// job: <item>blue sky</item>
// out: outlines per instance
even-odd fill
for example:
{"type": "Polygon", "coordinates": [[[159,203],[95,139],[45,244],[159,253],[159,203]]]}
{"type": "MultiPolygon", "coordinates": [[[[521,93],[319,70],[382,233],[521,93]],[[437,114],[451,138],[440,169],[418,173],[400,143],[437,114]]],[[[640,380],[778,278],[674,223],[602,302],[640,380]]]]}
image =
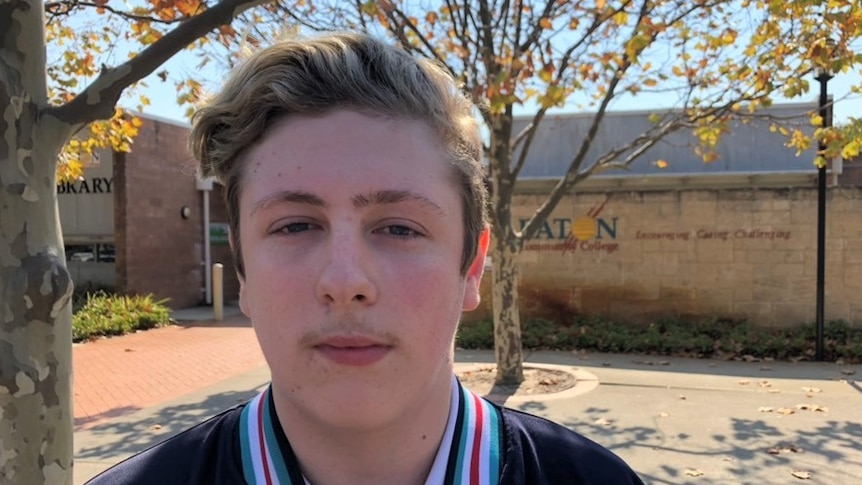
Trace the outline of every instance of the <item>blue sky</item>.
{"type": "MultiPolygon", "coordinates": [[[[177,95],[174,84],[170,79],[167,83],[163,82],[154,74],[145,79],[147,87],[139,90],[151,100],[151,106],[145,107],[143,113],[178,122],[187,122],[185,115],[186,107],[179,107],[176,102],[177,95]]],[[[838,123],[846,120],[850,117],[862,117],[862,95],[851,93],[851,87],[862,85],[862,76],[858,71],[838,74],[829,83],[829,92],[837,100],[834,112],[834,121],[838,123]]],[[[227,69],[219,67],[215,61],[202,70],[197,69],[199,59],[190,52],[183,51],[165,64],[164,69],[168,71],[172,79],[194,74],[195,78],[203,83],[207,90],[217,90],[221,81],[227,75],[227,69]]],[[[642,94],[635,96],[624,96],[615,101],[612,109],[621,111],[659,109],[670,107],[676,99],[672,95],[642,94]]],[[[789,102],[817,101],[819,89],[816,80],[810,79],[811,89],[806,98],[797,98],[789,102]]],[[[516,109],[516,114],[529,115],[536,107],[527,105],[516,109]]],[[[121,106],[133,109],[139,104],[135,99],[121,100],[121,106]]],[[[574,112],[575,107],[557,109],[558,113],[574,112]]]]}

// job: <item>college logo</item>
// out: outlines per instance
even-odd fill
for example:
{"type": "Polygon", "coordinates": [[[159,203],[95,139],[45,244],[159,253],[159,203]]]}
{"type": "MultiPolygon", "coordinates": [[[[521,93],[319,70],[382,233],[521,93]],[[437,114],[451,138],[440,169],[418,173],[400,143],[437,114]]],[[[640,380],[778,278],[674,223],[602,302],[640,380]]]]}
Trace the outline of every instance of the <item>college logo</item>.
{"type": "MultiPolygon", "coordinates": [[[[619,247],[617,241],[618,217],[599,217],[607,204],[608,198],[602,204],[593,207],[584,215],[574,219],[568,218],[556,218],[545,221],[535,237],[526,244],[525,249],[535,251],[590,252],[600,251],[610,254],[615,252],[619,247]]],[[[526,224],[528,219],[519,219],[521,230],[526,224]]]]}

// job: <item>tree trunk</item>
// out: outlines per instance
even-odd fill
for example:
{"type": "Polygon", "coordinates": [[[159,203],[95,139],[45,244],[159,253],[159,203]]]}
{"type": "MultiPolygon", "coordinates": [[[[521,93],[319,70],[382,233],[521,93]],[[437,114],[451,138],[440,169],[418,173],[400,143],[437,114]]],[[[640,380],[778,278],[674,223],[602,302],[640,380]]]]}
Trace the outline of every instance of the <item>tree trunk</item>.
{"type": "Polygon", "coordinates": [[[517,249],[503,241],[495,243],[492,255],[493,271],[492,275],[495,353],[497,372],[495,382],[499,384],[518,384],[524,380],[523,371],[523,360],[518,295],[518,279],[519,273],[516,261],[518,253],[517,249]]]}
{"type": "MultiPolygon", "coordinates": [[[[66,267],[56,202],[55,163],[45,163],[56,159],[59,149],[56,143],[47,142],[33,136],[33,116],[27,116],[29,120],[3,126],[3,138],[18,142],[14,145],[0,144],[0,418],[3,424],[0,428],[0,484],[71,484],[72,474],[71,333],[71,309],[68,303],[72,290],[71,280],[66,267]]],[[[25,107],[23,111],[32,111],[32,107],[25,107]]]]}
{"type": "Polygon", "coordinates": [[[0,484],[72,484],[71,311],[68,302],[73,287],[66,267],[56,199],[56,165],[59,152],[73,128],[39,112],[47,105],[42,5],[39,1],[13,0],[0,3],[0,424],[0,484]]]}

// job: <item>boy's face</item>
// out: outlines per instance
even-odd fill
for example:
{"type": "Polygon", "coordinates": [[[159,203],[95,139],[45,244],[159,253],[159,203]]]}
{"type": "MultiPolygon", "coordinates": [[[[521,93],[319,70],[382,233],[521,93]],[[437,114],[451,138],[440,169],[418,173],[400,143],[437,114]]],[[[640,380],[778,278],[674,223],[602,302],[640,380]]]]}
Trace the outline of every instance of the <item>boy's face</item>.
{"type": "Polygon", "coordinates": [[[451,376],[452,342],[461,311],[475,308],[487,240],[466,276],[459,273],[464,233],[461,198],[445,152],[435,132],[425,122],[371,117],[349,111],[336,111],[320,117],[292,116],[276,123],[246,157],[239,208],[241,245],[246,268],[240,295],[242,311],[251,318],[271,372],[277,401],[288,407],[293,417],[317,421],[323,425],[371,429],[405,418],[439,392],[447,403],[451,376]]]}

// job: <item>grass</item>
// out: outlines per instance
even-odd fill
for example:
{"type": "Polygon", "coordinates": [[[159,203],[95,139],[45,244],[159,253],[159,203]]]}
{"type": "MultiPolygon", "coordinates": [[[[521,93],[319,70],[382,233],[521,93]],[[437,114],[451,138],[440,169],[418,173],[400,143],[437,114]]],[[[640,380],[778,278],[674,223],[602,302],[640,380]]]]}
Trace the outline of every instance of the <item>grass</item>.
{"type": "Polygon", "coordinates": [[[170,310],[164,305],[165,300],[155,301],[152,295],[115,295],[98,291],[93,293],[89,293],[83,298],[79,308],[73,313],[72,332],[73,341],[78,342],[100,336],[120,335],[136,331],[164,326],[170,323],[170,310]]]}
{"type": "MultiPolygon", "coordinates": [[[[658,319],[649,324],[637,325],[595,317],[577,318],[570,322],[560,323],[544,319],[532,319],[525,322],[522,329],[523,348],[537,350],[585,350],[614,353],[628,353],[711,358],[771,358],[781,360],[808,360],[814,358],[816,337],[815,324],[804,324],[786,328],[767,328],[755,326],[747,322],[718,319],[691,321],[669,318],[658,319]]],[[[862,362],[862,328],[854,327],[843,321],[837,320],[826,323],[824,334],[824,357],[828,360],[844,359],[847,363],[862,362]]],[[[456,346],[467,349],[493,349],[493,325],[490,319],[472,324],[462,325],[456,338],[456,346]]]]}

